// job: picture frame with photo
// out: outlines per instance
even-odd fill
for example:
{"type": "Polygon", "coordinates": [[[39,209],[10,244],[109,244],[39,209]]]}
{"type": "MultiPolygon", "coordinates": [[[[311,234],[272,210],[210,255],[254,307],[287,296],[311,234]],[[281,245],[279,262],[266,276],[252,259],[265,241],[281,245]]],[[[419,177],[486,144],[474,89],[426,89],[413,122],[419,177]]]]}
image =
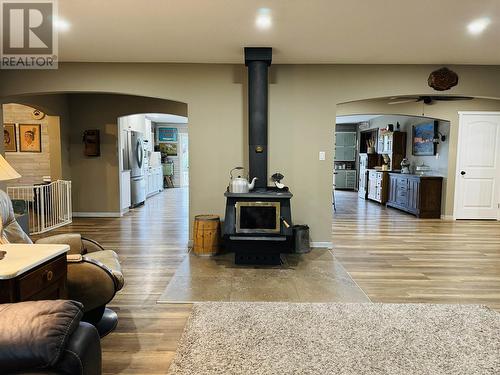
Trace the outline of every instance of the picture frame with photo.
{"type": "Polygon", "coordinates": [[[164,143],[160,144],[160,151],[163,153],[167,156],[178,156],[178,144],[176,143],[164,143]]]}
{"type": "Polygon", "coordinates": [[[19,124],[19,146],[20,152],[42,152],[41,141],[41,124],[19,124]]]}
{"type": "Polygon", "coordinates": [[[160,142],[177,142],[178,140],[178,130],[177,128],[167,127],[158,127],[157,130],[157,141],[160,142]]]}
{"type": "Polygon", "coordinates": [[[17,152],[17,137],[16,128],[15,124],[10,123],[6,124],[4,124],[4,151],[7,152],[17,152]]]}

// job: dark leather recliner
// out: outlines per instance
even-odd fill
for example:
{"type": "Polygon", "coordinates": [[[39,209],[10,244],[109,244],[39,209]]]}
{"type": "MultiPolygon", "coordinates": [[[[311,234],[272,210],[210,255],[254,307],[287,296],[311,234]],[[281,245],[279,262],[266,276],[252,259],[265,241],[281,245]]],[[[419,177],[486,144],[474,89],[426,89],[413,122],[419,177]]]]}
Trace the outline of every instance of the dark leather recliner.
{"type": "MultiPolygon", "coordinates": [[[[111,250],[106,250],[97,242],[83,237],[79,234],[69,233],[41,238],[35,243],[54,244],[66,244],[71,247],[67,257],[68,263],[68,298],[83,303],[85,313],[83,320],[94,324],[102,337],[115,328],[118,320],[116,313],[105,306],[124,285],[124,280],[117,254],[111,250]]],[[[3,235],[10,243],[32,243],[32,241],[17,223],[10,198],[4,191],[0,190],[0,213],[3,224],[3,235]]]]}
{"type": "Polygon", "coordinates": [[[83,307],[80,303],[73,301],[56,300],[52,301],[25,302],[0,305],[0,368],[2,374],[19,374],[28,375],[43,374],[100,375],[102,366],[100,339],[99,335],[95,327],[88,323],[79,321],[83,314],[83,307]]]}

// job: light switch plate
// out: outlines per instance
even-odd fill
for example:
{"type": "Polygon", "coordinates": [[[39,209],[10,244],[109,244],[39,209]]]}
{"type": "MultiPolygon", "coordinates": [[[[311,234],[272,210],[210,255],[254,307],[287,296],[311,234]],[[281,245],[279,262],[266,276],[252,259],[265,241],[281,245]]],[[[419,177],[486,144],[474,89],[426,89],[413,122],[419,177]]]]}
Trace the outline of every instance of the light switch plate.
{"type": "Polygon", "coordinates": [[[324,151],[320,151],[319,154],[319,160],[322,161],[326,160],[326,153],[324,151]]]}

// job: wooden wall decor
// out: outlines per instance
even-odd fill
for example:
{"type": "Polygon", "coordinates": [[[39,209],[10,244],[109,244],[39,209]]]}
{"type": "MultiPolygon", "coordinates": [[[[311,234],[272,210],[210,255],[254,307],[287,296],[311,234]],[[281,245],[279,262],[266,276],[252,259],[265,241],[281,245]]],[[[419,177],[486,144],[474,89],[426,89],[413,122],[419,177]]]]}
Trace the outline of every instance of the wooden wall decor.
{"type": "Polygon", "coordinates": [[[44,118],[45,117],[45,113],[37,109],[34,109],[31,114],[33,119],[38,120],[40,120],[44,118]]]}
{"type": "Polygon", "coordinates": [[[100,156],[100,131],[97,129],[92,129],[88,130],[85,130],[83,135],[84,151],[84,155],[87,156],[96,157],[100,156]]]}
{"type": "Polygon", "coordinates": [[[457,73],[445,67],[443,67],[431,73],[428,78],[428,85],[434,89],[438,91],[445,91],[457,85],[459,79],[457,73]]]}

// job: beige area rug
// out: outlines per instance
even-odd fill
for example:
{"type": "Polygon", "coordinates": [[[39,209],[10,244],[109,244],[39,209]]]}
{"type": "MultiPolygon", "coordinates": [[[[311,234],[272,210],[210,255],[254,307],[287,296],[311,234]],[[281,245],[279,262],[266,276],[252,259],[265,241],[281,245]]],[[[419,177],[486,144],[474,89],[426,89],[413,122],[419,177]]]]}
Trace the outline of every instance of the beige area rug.
{"type": "Polygon", "coordinates": [[[353,303],[349,304],[240,303],[199,303],[194,306],[168,374],[173,375],[202,374],[206,375],[217,374],[324,374],[347,375],[384,374],[413,375],[417,374],[482,375],[500,375],[500,314],[485,307],[469,305],[390,304],[353,303]]]}
{"type": "Polygon", "coordinates": [[[214,301],[253,302],[369,302],[368,298],[328,249],[315,249],[306,255],[290,254],[282,255],[283,265],[275,267],[255,266],[238,266],[234,264],[234,254],[225,254],[210,258],[188,255],[181,264],[158,301],[160,303],[184,303],[214,301]]]}

